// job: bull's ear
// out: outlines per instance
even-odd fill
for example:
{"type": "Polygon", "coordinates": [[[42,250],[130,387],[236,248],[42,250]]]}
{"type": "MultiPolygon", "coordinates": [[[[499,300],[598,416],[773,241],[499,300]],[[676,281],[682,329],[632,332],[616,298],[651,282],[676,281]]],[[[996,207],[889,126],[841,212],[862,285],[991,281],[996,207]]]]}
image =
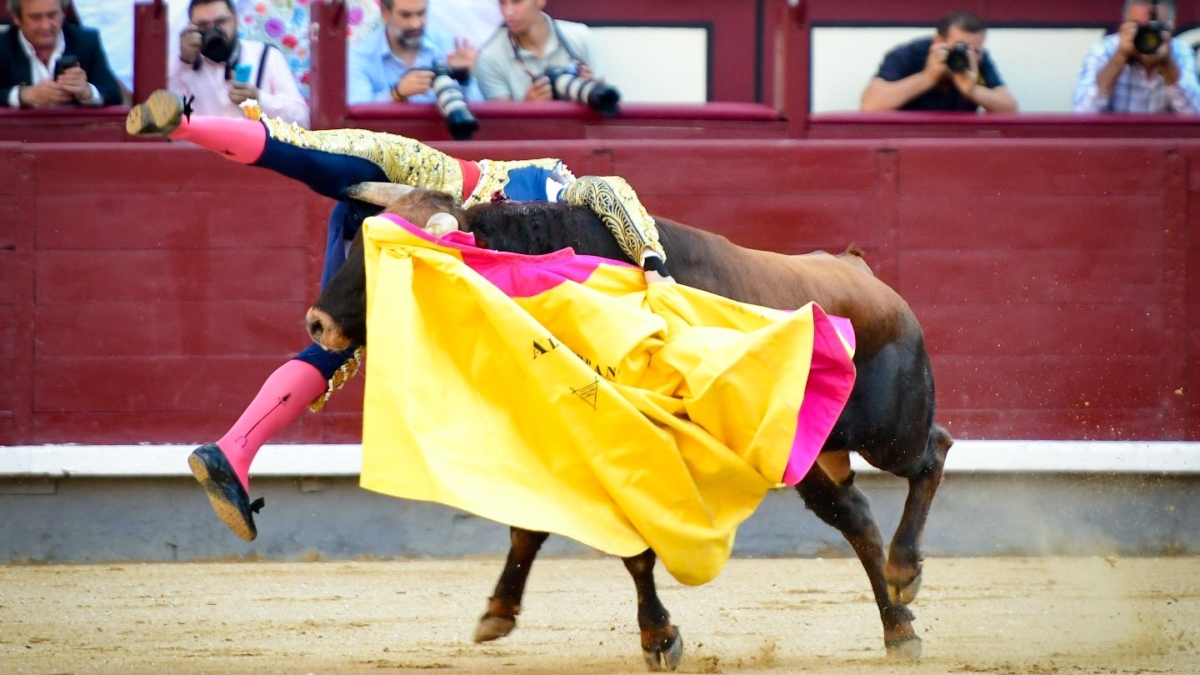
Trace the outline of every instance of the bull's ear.
{"type": "Polygon", "coordinates": [[[346,196],[361,201],[379,206],[386,207],[415,189],[411,186],[385,182],[364,182],[349,186],[345,191],[346,196]]]}

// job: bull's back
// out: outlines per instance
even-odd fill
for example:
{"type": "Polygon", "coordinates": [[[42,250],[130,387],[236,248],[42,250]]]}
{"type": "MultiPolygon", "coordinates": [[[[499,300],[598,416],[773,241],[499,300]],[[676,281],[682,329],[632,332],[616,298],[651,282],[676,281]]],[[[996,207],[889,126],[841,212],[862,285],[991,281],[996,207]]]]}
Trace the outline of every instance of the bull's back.
{"type": "Polygon", "coordinates": [[[848,318],[854,327],[860,356],[869,356],[886,344],[920,341],[921,329],[911,309],[899,294],[872,274],[860,257],[851,262],[826,253],[789,255],[743,248],[719,236],[660,219],[659,223],[670,270],[680,282],[740,301],[780,309],[794,309],[814,301],[828,313],[848,318]]]}

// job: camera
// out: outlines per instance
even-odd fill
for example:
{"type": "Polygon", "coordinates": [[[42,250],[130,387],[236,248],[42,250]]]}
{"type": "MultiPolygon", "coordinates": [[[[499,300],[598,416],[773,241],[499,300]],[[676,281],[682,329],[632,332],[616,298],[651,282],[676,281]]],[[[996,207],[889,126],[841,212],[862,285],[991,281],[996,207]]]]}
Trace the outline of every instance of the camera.
{"type": "Polygon", "coordinates": [[[1150,14],[1148,23],[1139,25],[1133,40],[1134,49],[1144,55],[1153,55],[1160,49],[1163,43],[1162,32],[1168,28],[1158,21],[1158,2],[1152,2],[1150,9],[1150,14]]]}
{"type": "Polygon", "coordinates": [[[469,78],[469,71],[465,69],[453,69],[444,63],[435,63],[432,69],[434,76],[432,88],[435,95],[437,108],[447,122],[449,132],[455,140],[469,140],[479,127],[477,120],[466,104],[460,83],[469,78]]]}
{"type": "Polygon", "coordinates": [[[969,47],[966,43],[958,42],[949,49],[945,62],[949,70],[954,73],[962,73],[968,71],[970,67],[970,62],[969,47]]]}
{"type": "Polygon", "coordinates": [[[583,103],[605,115],[615,115],[618,111],[618,104],[620,100],[620,93],[616,88],[599,81],[579,76],[578,65],[572,64],[567,66],[546,68],[545,75],[550,81],[554,99],[559,100],[569,100],[583,103]]]}

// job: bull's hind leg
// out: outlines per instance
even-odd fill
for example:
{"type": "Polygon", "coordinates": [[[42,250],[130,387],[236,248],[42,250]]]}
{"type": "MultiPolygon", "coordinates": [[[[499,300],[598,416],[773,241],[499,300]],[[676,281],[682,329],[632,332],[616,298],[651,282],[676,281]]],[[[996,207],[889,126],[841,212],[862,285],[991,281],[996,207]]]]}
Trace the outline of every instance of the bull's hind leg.
{"type": "Polygon", "coordinates": [[[637,593],[638,617],[643,655],[646,663],[651,671],[674,671],[683,659],[683,642],[677,626],[671,625],[669,613],[658,598],[654,579],[655,553],[648,549],[637,556],[622,559],[634,582],[637,593]]]}
{"type": "Polygon", "coordinates": [[[476,643],[494,640],[509,634],[516,627],[516,617],[520,612],[520,604],[532,565],[541,546],[549,536],[547,533],[530,531],[512,527],[510,531],[511,546],[502,572],[493,595],[489,600],[487,610],[478,623],[474,638],[476,643]]]}
{"type": "Polygon", "coordinates": [[[889,656],[905,658],[920,658],[921,642],[912,627],[913,615],[905,606],[894,602],[890,599],[884,573],[884,546],[882,537],[871,513],[867,498],[853,483],[853,474],[849,468],[848,453],[844,452],[823,453],[820,457],[820,466],[812,468],[796,487],[806,506],[823,521],[840,531],[853,548],[868,577],[882,619],[886,648],[889,656]],[[840,480],[835,481],[826,469],[840,480]]]}
{"type": "Polygon", "coordinates": [[[891,601],[897,604],[908,604],[914,600],[920,588],[922,573],[920,546],[924,527],[936,492],[942,479],[945,459],[953,441],[948,432],[939,426],[933,424],[928,438],[923,462],[915,473],[908,477],[909,490],[901,520],[893,537],[885,570],[885,576],[891,601]]]}

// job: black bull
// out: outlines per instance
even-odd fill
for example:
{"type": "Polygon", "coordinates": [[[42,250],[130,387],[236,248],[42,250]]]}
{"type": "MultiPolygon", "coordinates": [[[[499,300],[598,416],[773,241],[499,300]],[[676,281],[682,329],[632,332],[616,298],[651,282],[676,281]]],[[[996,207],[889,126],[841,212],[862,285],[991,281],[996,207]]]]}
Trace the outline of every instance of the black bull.
{"type": "MultiPolygon", "coordinates": [[[[740,301],[789,310],[815,300],[826,312],[850,318],[856,333],[856,382],[849,400],[824,447],[817,466],[796,487],[806,506],[825,522],[839,530],[854,549],[869,578],[883,624],[886,649],[891,656],[914,658],[920,655],[920,642],[911,625],[914,617],[906,605],[914,599],[921,582],[921,536],[952,439],[934,420],[934,381],[921,329],[906,301],[873,275],[856,255],[833,256],[821,253],[791,256],[742,248],[719,236],[658,217],[659,232],[672,273],[677,281],[740,301]],[[856,451],[873,466],[909,480],[909,493],[901,520],[885,559],[884,543],[864,494],[854,485],[847,452],[856,451]]],[[[491,249],[536,255],[570,246],[580,253],[619,259],[625,258],[605,226],[588,209],[549,204],[487,204],[456,215],[464,229],[474,232],[479,245],[491,249]]],[[[330,349],[366,343],[365,277],[361,236],[353,243],[348,260],[309,312],[308,323],[313,339],[330,349]]],[[[635,582],[643,652],[650,669],[675,668],[682,657],[682,639],[656,594],[653,572],[656,556],[650,550],[624,561],[635,582]]],[[[476,641],[495,639],[513,630],[531,565],[547,534],[511,528],[511,547],[504,569],[476,633],[476,641]]],[[[420,224],[426,221],[431,195],[398,200],[389,210],[420,224]]]]}

